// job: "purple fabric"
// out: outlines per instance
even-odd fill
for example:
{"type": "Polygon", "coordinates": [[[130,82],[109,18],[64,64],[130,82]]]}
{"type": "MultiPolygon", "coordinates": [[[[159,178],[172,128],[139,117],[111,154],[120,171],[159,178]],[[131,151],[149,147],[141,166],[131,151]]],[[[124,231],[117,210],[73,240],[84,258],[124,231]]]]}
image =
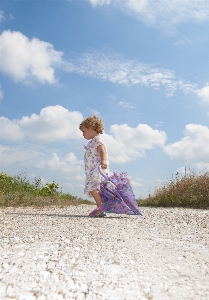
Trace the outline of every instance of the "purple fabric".
{"type": "MultiPolygon", "coordinates": [[[[100,193],[102,198],[103,204],[105,208],[105,212],[110,213],[122,214],[133,215],[139,215],[143,216],[137,204],[136,199],[131,186],[130,181],[126,172],[121,172],[123,173],[113,173],[113,175],[109,177],[108,176],[108,181],[102,181],[100,185],[100,193]]],[[[107,175],[106,178],[107,180],[107,175]]]]}

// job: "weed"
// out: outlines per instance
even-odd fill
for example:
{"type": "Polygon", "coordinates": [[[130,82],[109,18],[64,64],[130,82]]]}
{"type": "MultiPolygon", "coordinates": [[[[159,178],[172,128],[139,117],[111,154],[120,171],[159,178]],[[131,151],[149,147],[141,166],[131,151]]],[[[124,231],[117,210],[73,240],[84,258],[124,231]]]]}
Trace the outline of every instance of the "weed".
{"type": "Polygon", "coordinates": [[[209,172],[206,172],[198,174],[193,170],[188,173],[181,177],[178,172],[175,179],[172,178],[168,183],[164,183],[160,188],[156,188],[154,194],[149,196],[147,199],[141,200],[143,199],[138,199],[137,202],[140,206],[169,207],[179,207],[196,208],[200,208],[204,209],[209,208],[209,172]]]}
{"type": "Polygon", "coordinates": [[[82,199],[67,193],[58,192],[59,186],[54,180],[52,183],[48,183],[43,186],[40,176],[35,178],[34,183],[30,183],[25,174],[21,175],[17,175],[13,177],[6,174],[2,172],[0,175],[0,207],[4,207],[13,206],[17,207],[22,206],[34,206],[39,207],[51,205],[57,205],[62,206],[69,205],[90,204],[94,204],[87,200],[82,199]]]}

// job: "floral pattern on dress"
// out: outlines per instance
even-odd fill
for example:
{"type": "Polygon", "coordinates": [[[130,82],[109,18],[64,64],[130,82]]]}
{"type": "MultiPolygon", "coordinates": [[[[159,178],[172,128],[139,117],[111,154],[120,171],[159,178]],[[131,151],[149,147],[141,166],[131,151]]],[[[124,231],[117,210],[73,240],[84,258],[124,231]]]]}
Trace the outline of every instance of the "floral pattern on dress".
{"type": "MultiPolygon", "coordinates": [[[[109,164],[108,162],[108,158],[107,149],[104,141],[100,134],[91,139],[85,148],[86,150],[84,158],[86,179],[85,184],[84,193],[91,197],[92,197],[91,193],[90,192],[94,190],[100,190],[100,184],[103,179],[99,172],[98,167],[101,163],[101,160],[99,152],[97,148],[98,146],[103,145],[105,149],[107,158],[107,164],[109,164]]],[[[104,174],[108,174],[108,169],[103,169],[104,174]]]]}

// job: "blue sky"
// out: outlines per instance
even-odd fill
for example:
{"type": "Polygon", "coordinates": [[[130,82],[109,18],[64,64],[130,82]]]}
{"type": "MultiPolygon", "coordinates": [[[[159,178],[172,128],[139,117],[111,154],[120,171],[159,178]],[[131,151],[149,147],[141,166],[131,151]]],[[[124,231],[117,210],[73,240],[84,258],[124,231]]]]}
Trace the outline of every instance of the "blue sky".
{"type": "Polygon", "coordinates": [[[115,172],[128,171],[136,197],[145,197],[157,187],[171,179],[177,172],[184,173],[185,167],[198,171],[207,170],[209,161],[209,2],[202,0],[160,0],[156,1],[150,0],[82,0],[8,1],[2,0],[0,4],[0,55],[1,163],[0,171],[12,175],[26,173],[31,181],[37,176],[42,177],[43,183],[57,181],[64,191],[86,198],[83,192],[84,183],[83,144],[87,144],[78,128],[83,118],[96,114],[104,121],[105,127],[104,137],[107,143],[110,161],[110,170],[115,172]]]}

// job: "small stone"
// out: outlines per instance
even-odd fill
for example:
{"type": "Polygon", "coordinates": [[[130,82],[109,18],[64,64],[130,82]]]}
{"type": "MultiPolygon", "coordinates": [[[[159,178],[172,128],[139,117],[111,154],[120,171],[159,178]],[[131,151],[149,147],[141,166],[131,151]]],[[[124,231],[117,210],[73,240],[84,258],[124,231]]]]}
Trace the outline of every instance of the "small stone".
{"type": "Polygon", "coordinates": [[[60,260],[59,263],[59,267],[61,267],[61,268],[65,266],[67,264],[62,260],[60,260]]]}
{"type": "Polygon", "coordinates": [[[40,270],[40,275],[44,276],[45,277],[49,277],[50,276],[50,272],[48,271],[46,271],[42,270],[41,272],[40,270]]]}
{"type": "Polygon", "coordinates": [[[77,294],[73,294],[76,296],[76,300],[84,300],[85,298],[85,294],[80,292],[75,293],[77,294]]]}
{"type": "Polygon", "coordinates": [[[38,296],[36,300],[47,300],[46,296],[42,295],[38,296]]]}
{"type": "Polygon", "coordinates": [[[175,269],[174,268],[171,264],[168,264],[168,268],[171,270],[175,269]]]}
{"type": "Polygon", "coordinates": [[[71,279],[70,278],[67,282],[68,289],[73,290],[75,286],[74,281],[71,279]]]}
{"type": "Polygon", "coordinates": [[[63,300],[64,298],[63,294],[61,292],[57,292],[59,293],[55,295],[57,296],[53,295],[55,296],[54,299],[59,300],[63,300]]]}
{"type": "Polygon", "coordinates": [[[52,278],[56,281],[54,282],[59,282],[59,278],[57,274],[52,274],[51,277],[52,278]]]}
{"type": "Polygon", "coordinates": [[[9,264],[7,263],[3,263],[3,267],[4,269],[8,269],[9,268],[9,264]]]}
{"type": "Polygon", "coordinates": [[[47,267],[49,270],[53,270],[54,269],[56,265],[54,261],[50,261],[49,263],[48,261],[47,267]]]}
{"type": "Polygon", "coordinates": [[[37,299],[35,295],[31,293],[26,293],[24,294],[19,296],[18,299],[19,300],[36,300],[37,299]]]}
{"type": "Polygon", "coordinates": [[[81,291],[83,292],[87,292],[88,290],[88,286],[86,284],[82,284],[80,287],[81,291]]]}
{"type": "Polygon", "coordinates": [[[7,296],[11,297],[15,297],[16,293],[16,292],[13,286],[12,285],[8,285],[6,292],[7,296]]]}

